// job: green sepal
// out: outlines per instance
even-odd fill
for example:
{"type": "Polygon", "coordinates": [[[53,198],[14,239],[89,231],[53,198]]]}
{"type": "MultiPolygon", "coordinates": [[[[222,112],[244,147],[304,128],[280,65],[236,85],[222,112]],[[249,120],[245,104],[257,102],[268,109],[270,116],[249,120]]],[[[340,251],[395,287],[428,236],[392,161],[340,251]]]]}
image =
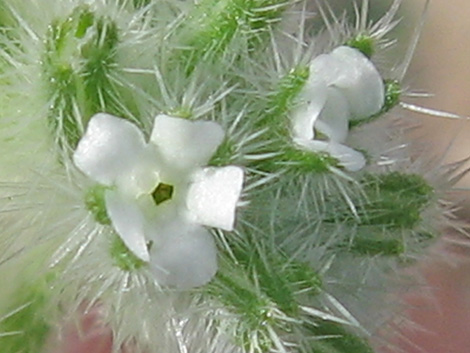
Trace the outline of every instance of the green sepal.
{"type": "Polygon", "coordinates": [[[266,112],[258,122],[256,126],[260,128],[269,128],[268,134],[272,135],[289,136],[290,134],[290,122],[288,114],[295,106],[297,97],[305,85],[309,77],[309,68],[305,66],[299,66],[294,68],[278,81],[278,86],[273,89],[273,93],[269,96],[266,112]]]}
{"type": "Polygon", "coordinates": [[[94,114],[100,111],[106,110],[110,113],[121,116],[119,109],[116,106],[115,90],[110,80],[109,75],[114,69],[119,41],[119,31],[115,22],[107,17],[100,17],[95,20],[93,28],[94,30],[93,35],[87,42],[83,44],[80,50],[80,55],[84,61],[83,73],[85,92],[87,97],[88,111],[94,114]]]}
{"type": "Polygon", "coordinates": [[[235,343],[249,351],[253,342],[252,337],[256,336],[257,340],[257,344],[263,351],[267,351],[274,346],[267,329],[268,325],[275,325],[275,320],[273,317],[273,311],[276,307],[267,296],[258,292],[251,282],[243,276],[231,273],[225,274],[220,269],[215,279],[205,288],[205,292],[211,297],[215,299],[222,304],[230,312],[234,314],[238,317],[234,325],[234,339],[235,343]]]}
{"type": "MultiPolygon", "coordinates": [[[[430,184],[421,176],[416,174],[409,174],[398,172],[392,172],[381,174],[366,174],[360,181],[363,191],[363,195],[352,201],[356,205],[357,213],[356,215],[351,214],[347,205],[344,204],[342,198],[331,203],[331,208],[323,221],[327,223],[333,223],[344,222],[363,227],[379,227],[380,231],[389,230],[411,230],[421,222],[421,216],[422,212],[429,204],[433,200],[434,194],[434,190],[430,184]]],[[[369,228],[364,228],[367,234],[369,228]]]]}
{"type": "Polygon", "coordinates": [[[117,49],[119,42],[119,31],[114,21],[107,17],[95,15],[87,5],[80,5],[73,10],[69,17],[63,20],[56,19],[50,26],[46,35],[42,66],[46,93],[51,102],[48,117],[48,121],[54,134],[55,140],[59,147],[68,154],[74,149],[83,134],[89,119],[96,113],[105,111],[118,116],[127,117],[121,97],[110,78],[110,74],[115,68],[117,49]]]}
{"type": "Polygon", "coordinates": [[[97,184],[89,188],[85,193],[85,204],[86,208],[93,216],[96,222],[105,225],[110,225],[111,221],[109,217],[106,209],[105,198],[105,193],[108,187],[101,185],[97,184]]]}
{"type": "Polygon", "coordinates": [[[221,57],[229,46],[237,33],[244,33],[247,37],[248,46],[254,48],[254,43],[259,42],[261,34],[270,28],[275,21],[280,19],[288,4],[287,0],[203,0],[195,5],[193,12],[189,16],[179,35],[182,47],[191,49],[180,51],[175,58],[177,63],[181,64],[187,75],[191,74],[200,62],[206,63],[221,57]]]}
{"type": "Polygon", "coordinates": [[[401,86],[399,82],[396,80],[386,80],[384,81],[385,89],[385,100],[384,105],[382,109],[382,113],[386,113],[398,104],[399,104],[401,95],[403,91],[401,86]]]}
{"type": "Polygon", "coordinates": [[[374,38],[368,35],[364,34],[358,34],[357,36],[348,40],[345,44],[345,45],[358,50],[368,58],[370,59],[373,55],[375,51],[376,44],[374,38]]]}
{"type": "Polygon", "coordinates": [[[421,213],[431,200],[434,194],[434,190],[420,175],[414,174],[408,174],[397,172],[377,175],[367,175],[362,181],[367,198],[367,202],[363,206],[360,219],[359,224],[364,225],[379,225],[388,228],[411,229],[419,223],[421,219],[421,213]]]}
{"type": "Polygon", "coordinates": [[[208,294],[224,305],[227,310],[237,316],[237,322],[235,332],[235,341],[249,352],[255,336],[258,346],[261,342],[263,348],[260,352],[268,351],[275,345],[267,329],[268,326],[280,332],[293,332],[293,322],[302,322],[298,293],[302,293],[302,296],[316,296],[321,290],[323,283],[320,275],[306,263],[290,258],[278,250],[260,250],[256,244],[242,243],[244,244],[233,244],[232,254],[235,258],[224,258],[215,279],[203,290],[208,294]],[[272,314],[281,312],[293,320],[283,320],[272,314]]]}
{"type": "MultiPolygon", "coordinates": [[[[109,252],[115,266],[126,272],[133,272],[138,270],[145,266],[146,262],[140,259],[131,252],[127,247],[119,236],[114,232],[111,236],[110,243],[109,252]]],[[[148,247],[150,248],[151,244],[149,242],[148,247]]]]}
{"type": "Polygon", "coordinates": [[[310,353],[374,353],[374,351],[365,339],[351,332],[342,325],[334,322],[323,320],[319,320],[310,325],[305,325],[308,331],[308,334],[313,335],[310,347],[310,353]]]}
{"type": "Polygon", "coordinates": [[[360,255],[367,256],[398,256],[404,254],[406,249],[404,239],[400,238],[380,238],[372,236],[369,237],[365,236],[356,236],[346,248],[350,252],[360,255]]]}
{"type": "Polygon", "coordinates": [[[276,172],[282,170],[297,173],[307,174],[308,173],[325,173],[329,172],[331,167],[339,167],[339,162],[336,158],[332,157],[327,153],[319,152],[314,152],[291,146],[285,146],[284,148],[280,149],[278,154],[266,160],[259,161],[257,167],[261,170],[268,172],[276,172]]]}
{"type": "Polygon", "coordinates": [[[209,166],[214,166],[216,167],[225,166],[233,162],[233,160],[236,154],[236,148],[233,142],[226,137],[218,147],[216,151],[208,163],[209,166]]]}

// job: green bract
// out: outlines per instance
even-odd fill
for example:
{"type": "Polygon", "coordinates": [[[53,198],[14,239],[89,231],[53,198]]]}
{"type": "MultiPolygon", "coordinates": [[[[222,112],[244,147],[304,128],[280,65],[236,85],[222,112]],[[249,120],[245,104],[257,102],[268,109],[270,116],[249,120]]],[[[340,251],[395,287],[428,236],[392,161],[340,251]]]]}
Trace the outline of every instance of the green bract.
{"type": "Polygon", "coordinates": [[[110,74],[115,68],[115,60],[119,38],[118,29],[113,21],[107,17],[95,15],[88,6],[78,6],[66,20],[55,20],[49,27],[45,44],[43,59],[43,65],[45,85],[51,102],[49,116],[49,123],[57,137],[59,145],[67,150],[75,148],[91,115],[104,110],[119,111],[119,97],[113,84],[110,79],[110,74]]]}

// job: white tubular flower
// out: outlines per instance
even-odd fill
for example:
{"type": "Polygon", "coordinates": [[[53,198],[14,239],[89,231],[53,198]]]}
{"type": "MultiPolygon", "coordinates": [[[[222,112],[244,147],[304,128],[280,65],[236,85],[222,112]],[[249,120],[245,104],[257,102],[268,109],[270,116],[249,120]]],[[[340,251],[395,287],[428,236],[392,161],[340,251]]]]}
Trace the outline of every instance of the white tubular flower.
{"type": "Polygon", "coordinates": [[[73,156],[74,164],[90,178],[108,188],[105,193],[106,211],[115,230],[129,249],[140,259],[150,263],[159,284],[184,288],[199,286],[209,281],[217,271],[216,248],[212,236],[204,226],[215,227],[230,231],[234,228],[235,211],[242,187],[244,175],[243,170],[237,166],[215,167],[204,167],[224,138],[224,131],[217,123],[206,121],[193,121],[161,115],[156,116],[149,143],[145,142],[144,135],[135,125],[123,119],[101,113],[93,116],[73,156]],[[152,247],[146,246],[151,241],[152,247]]]}
{"type": "Polygon", "coordinates": [[[367,118],[379,112],[384,105],[384,85],[380,75],[371,61],[358,50],[346,46],[342,46],[335,49],[329,54],[324,54],[317,57],[311,62],[309,78],[304,88],[300,94],[300,105],[294,112],[292,118],[293,137],[295,142],[302,147],[315,152],[326,152],[338,159],[340,164],[349,171],[357,171],[364,167],[366,162],[363,154],[343,144],[348,137],[349,121],[367,118]],[[326,139],[315,139],[317,133],[321,133],[326,139]]]}

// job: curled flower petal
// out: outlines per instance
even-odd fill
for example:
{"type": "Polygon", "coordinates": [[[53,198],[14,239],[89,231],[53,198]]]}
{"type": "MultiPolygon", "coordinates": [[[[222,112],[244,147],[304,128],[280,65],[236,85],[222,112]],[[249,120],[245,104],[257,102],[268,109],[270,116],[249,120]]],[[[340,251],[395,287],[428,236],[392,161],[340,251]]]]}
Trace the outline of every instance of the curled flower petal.
{"type": "Polygon", "coordinates": [[[123,171],[116,180],[116,184],[123,194],[124,193],[130,196],[138,197],[142,195],[149,194],[154,190],[160,180],[156,155],[155,151],[149,148],[141,152],[141,154],[134,157],[134,164],[130,169],[123,171]]]}
{"type": "Polygon", "coordinates": [[[300,94],[301,102],[300,108],[294,111],[292,117],[293,138],[296,143],[308,150],[315,152],[325,152],[336,158],[343,167],[351,171],[357,171],[365,166],[366,162],[363,154],[342,144],[347,140],[349,129],[349,121],[356,119],[363,119],[371,117],[382,109],[384,102],[384,86],[381,76],[371,61],[357,49],[341,46],[327,54],[320,55],[311,62],[309,78],[304,88],[300,94]],[[315,140],[315,136],[317,132],[323,135],[315,140]],[[329,140],[324,142],[325,137],[329,140]]]}
{"type": "Polygon", "coordinates": [[[332,55],[332,53],[327,53],[325,54],[321,54],[314,58],[310,64],[310,72],[309,79],[306,85],[311,85],[315,81],[323,80],[327,86],[338,84],[345,86],[345,82],[347,81],[348,70],[345,66],[343,60],[335,55],[332,55]]]}
{"type": "Polygon", "coordinates": [[[357,171],[361,169],[365,166],[366,162],[363,154],[345,145],[332,141],[311,140],[307,140],[295,139],[295,142],[304,148],[309,150],[313,152],[326,152],[338,160],[341,166],[350,171],[357,171]]]}
{"type": "Polygon", "coordinates": [[[236,205],[240,195],[243,183],[244,172],[241,168],[233,166],[218,168],[211,167],[198,170],[193,176],[193,180],[188,191],[186,204],[190,214],[190,219],[195,222],[203,225],[215,227],[230,231],[233,230],[234,225],[236,205]]]}
{"type": "Polygon", "coordinates": [[[344,95],[335,88],[328,88],[328,98],[322,111],[315,124],[315,129],[325,135],[331,140],[337,142],[344,142],[347,138],[349,127],[349,105],[344,95]]]}
{"type": "Polygon", "coordinates": [[[384,87],[382,78],[372,62],[358,50],[345,46],[340,46],[328,54],[321,55],[314,59],[311,64],[311,74],[314,79],[317,76],[325,81],[327,85],[337,87],[345,96],[349,102],[351,115],[351,119],[362,119],[367,118],[380,111],[384,103],[384,87]]]}
{"type": "Polygon", "coordinates": [[[123,119],[104,113],[99,113],[92,117],[88,124],[86,132],[79,142],[73,156],[74,163],[80,170],[92,179],[102,184],[109,186],[113,185],[117,180],[121,176],[134,168],[136,157],[143,154],[146,146],[143,134],[135,125],[123,119]]]}
{"type": "Polygon", "coordinates": [[[214,122],[208,121],[191,121],[180,118],[171,117],[161,114],[156,117],[150,140],[158,149],[165,159],[167,163],[172,165],[179,169],[191,169],[206,164],[221,143],[224,137],[224,132],[220,125],[214,122]]]}
{"type": "Polygon", "coordinates": [[[327,99],[327,85],[321,78],[308,83],[302,91],[299,98],[299,106],[294,111],[292,115],[293,117],[293,123],[292,125],[294,136],[305,139],[310,139],[314,138],[314,132],[313,128],[319,115],[323,109],[327,99]]]}
{"type": "Polygon", "coordinates": [[[152,267],[158,282],[162,285],[173,286],[179,289],[186,289],[200,286],[205,284],[210,281],[217,271],[217,260],[215,243],[212,236],[207,229],[195,224],[190,224],[179,221],[180,222],[173,222],[165,226],[158,227],[155,231],[156,237],[154,246],[152,248],[151,261],[152,267]]]}
{"type": "Polygon", "coordinates": [[[136,256],[142,260],[148,262],[149,260],[149,255],[146,243],[145,232],[145,221],[144,216],[137,203],[135,200],[129,200],[124,197],[117,191],[111,190],[107,190],[105,196],[105,200],[107,212],[114,228],[128,249],[136,256]]]}

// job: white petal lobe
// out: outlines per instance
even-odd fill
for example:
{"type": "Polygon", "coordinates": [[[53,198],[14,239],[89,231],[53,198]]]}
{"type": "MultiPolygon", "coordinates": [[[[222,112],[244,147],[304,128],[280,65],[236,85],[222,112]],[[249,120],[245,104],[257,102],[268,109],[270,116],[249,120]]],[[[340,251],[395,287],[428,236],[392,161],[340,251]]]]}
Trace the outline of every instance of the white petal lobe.
{"type": "Polygon", "coordinates": [[[105,193],[105,200],[107,212],[110,219],[115,230],[129,250],[136,256],[142,260],[148,262],[149,260],[149,255],[146,243],[145,232],[145,222],[144,217],[135,200],[130,200],[124,197],[116,191],[110,190],[105,193]]]}
{"type": "MultiPolygon", "coordinates": [[[[340,46],[329,54],[330,62],[330,68],[324,71],[318,73],[325,76],[328,86],[334,86],[341,90],[346,97],[350,105],[351,115],[351,119],[362,119],[367,118],[380,111],[384,103],[384,87],[382,78],[373,63],[364,55],[359,50],[345,46],[340,46]]],[[[311,63],[314,65],[315,60],[311,63]]]]}
{"type": "Polygon", "coordinates": [[[136,156],[142,155],[146,146],[143,135],[139,129],[133,124],[123,119],[104,113],[100,113],[93,116],[89,122],[86,132],[80,141],[73,156],[74,163],[80,170],[94,180],[102,184],[110,186],[116,182],[118,178],[132,169],[135,163],[136,156]]]}
{"type": "Polygon", "coordinates": [[[295,137],[306,139],[310,139],[314,138],[314,125],[324,106],[327,99],[327,86],[323,79],[316,77],[312,77],[306,84],[299,97],[299,104],[292,114],[292,123],[293,133],[295,137]]]}
{"type": "Polygon", "coordinates": [[[134,163],[129,169],[122,172],[118,177],[116,181],[116,184],[121,191],[127,195],[137,197],[146,194],[150,194],[155,188],[160,180],[157,159],[155,151],[152,150],[152,148],[147,146],[146,150],[143,150],[141,154],[135,156],[133,162],[134,163]]]}
{"type": "Polygon", "coordinates": [[[203,227],[193,224],[188,224],[178,221],[158,229],[156,233],[159,233],[159,239],[155,243],[154,249],[152,249],[151,260],[152,267],[157,280],[160,285],[171,286],[181,289],[187,289],[201,286],[210,281],[217,271],[217,264],[216,247],[213,239],[210,233],[203,227]]]}
{"type": "Polygon", "coordinates": [[[168,164],[172,165],[180,169],[189,169],[206,164],[224,139],[224,132],[220,125],[211,121],[191,121],[180,118],[171,117],[161,114],[156,117],[150,141],[156,145],[168,164]]]}
{"type": "Polygon", "coordinates": [[[344,142],[348,136],[349,124],[349,105],[343,94],[335,88],[328,88],[328,98],[322,111],[316,122],[315,129],[325,135],[331,140],[337,142],[344,142]]]}
{"type": "Polygon", "coordinates": [[[310,78],[317,80],[321,79],[324,80],[327,86],[338,85],[343,82],[348,82],[349,79],[348,74],[349,69],[345,65],[344,61],[342,58],[332,54],[333,53],[323,54],[318,56],[313,59],[310,65],[310,78]]]}
{"type": "Polygon", "coordinates": [[[216,168],[210,167],[198,170],[193,177],[193,181],[189,188],[186,202],[190,219],[196,223],[208,226],[219,228],[230,231],[233,230],[235,217],[235,209],[242,189],[244,174],[241,168],[234,166],[226,166],[228,167],[216,168]]]}

